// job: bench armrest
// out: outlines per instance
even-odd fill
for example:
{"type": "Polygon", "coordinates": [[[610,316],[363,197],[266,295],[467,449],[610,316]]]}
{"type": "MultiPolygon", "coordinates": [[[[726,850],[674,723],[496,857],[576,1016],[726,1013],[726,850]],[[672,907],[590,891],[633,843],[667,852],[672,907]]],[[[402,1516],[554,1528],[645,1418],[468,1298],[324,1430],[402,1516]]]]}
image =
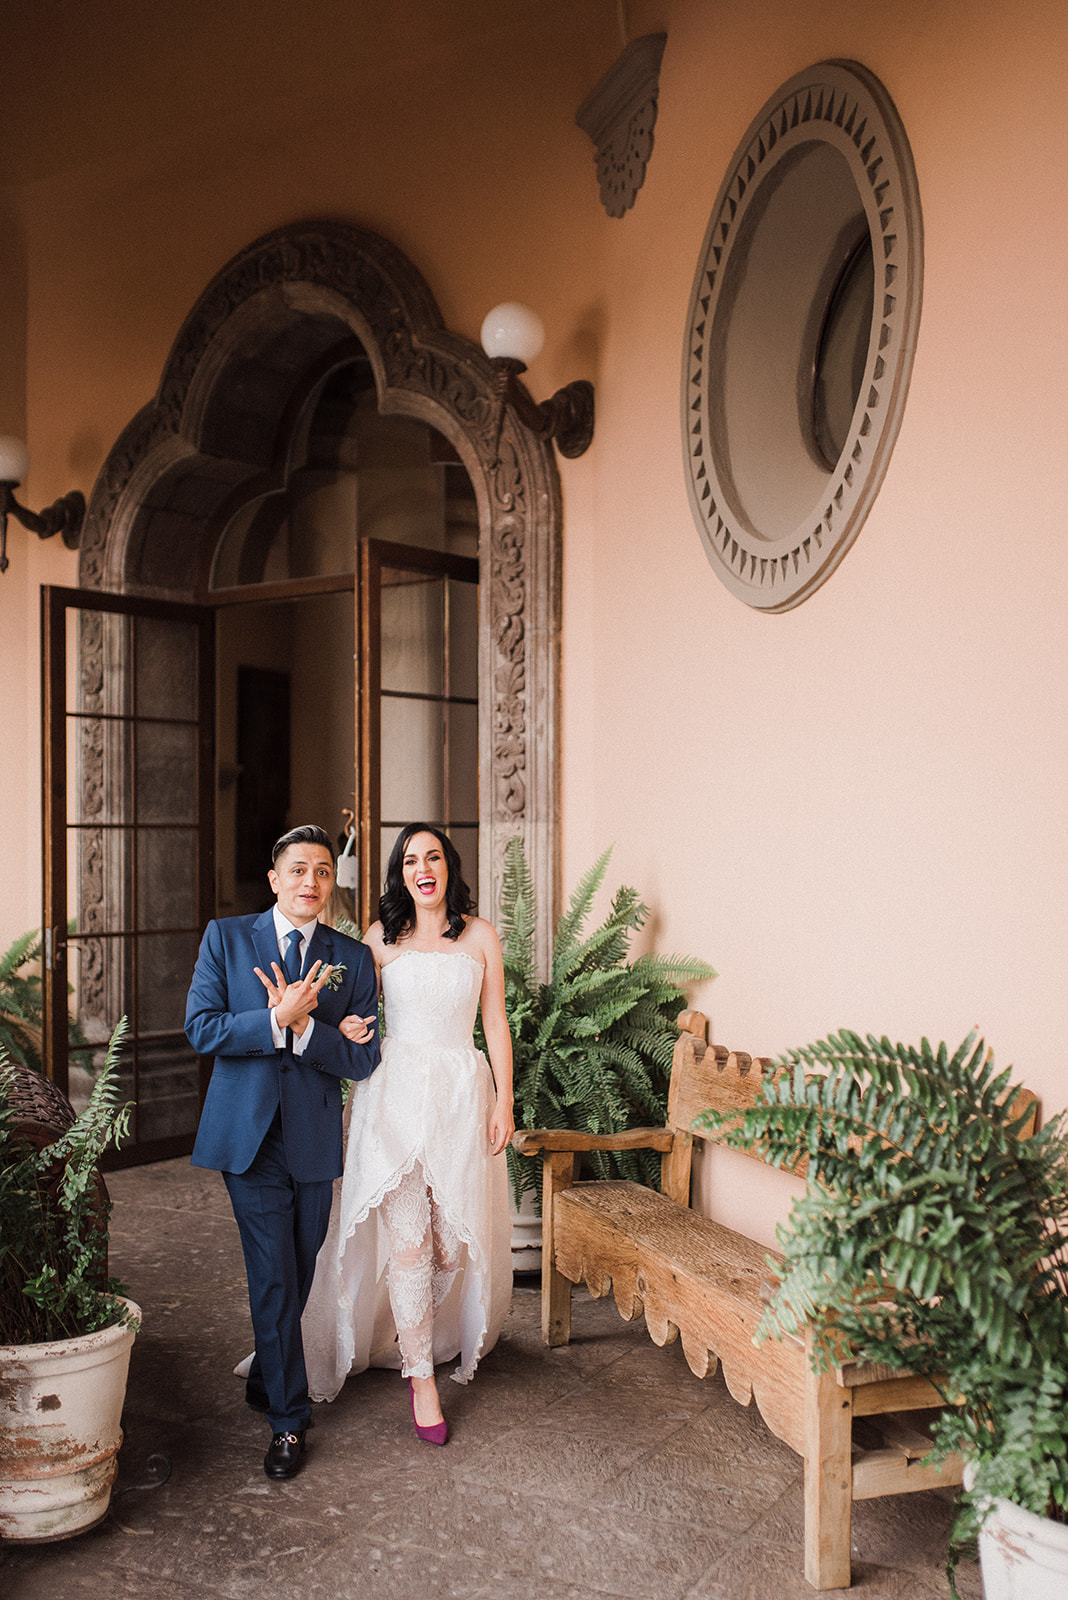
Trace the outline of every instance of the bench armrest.
{"type": "Polygon", "coordinates": [[[600,1135],[565,1129],[517,1130],[512,1139],[512,1147],[520,1155],[532,1155],[537,1153],[627,1150],[646,1148],[666,1152],[672,1149],[675,1136],[670,1128],[637,1128],[614,1134],[600,1135]]]}

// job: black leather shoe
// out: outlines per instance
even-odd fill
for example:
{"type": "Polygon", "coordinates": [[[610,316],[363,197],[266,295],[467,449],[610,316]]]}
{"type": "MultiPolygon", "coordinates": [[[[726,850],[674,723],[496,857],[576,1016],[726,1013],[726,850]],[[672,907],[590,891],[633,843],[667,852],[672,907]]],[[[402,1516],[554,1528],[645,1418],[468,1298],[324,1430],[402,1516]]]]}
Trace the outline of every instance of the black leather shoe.
{"type": "Polygon", "coordinates": [[[264,1391],[256,1390],[246,1383],[245,1394],[245,1401],[247,1405],[258,1412],[266,1412],[269,1408],[269,1399],[264,1391]]]}
{"type": "Polygon", "coordinates": [[[305,1430],[298,1432],[286,1432],[274,1434],[264,1460],[264,1472],[270,1479],[285,1479],[293,1477],[301,1469],[304,1446],[305,1430]]]}

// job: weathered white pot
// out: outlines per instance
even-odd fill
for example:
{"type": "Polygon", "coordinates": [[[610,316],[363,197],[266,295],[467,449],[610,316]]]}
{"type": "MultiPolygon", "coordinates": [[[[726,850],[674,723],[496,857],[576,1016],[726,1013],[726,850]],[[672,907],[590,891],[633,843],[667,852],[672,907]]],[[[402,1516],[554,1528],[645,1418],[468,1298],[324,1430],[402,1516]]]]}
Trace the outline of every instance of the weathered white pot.
{"type": "MultiPolygon", "coordinates": [[[[105,1517],[118,1468],[116,1458],[123,1437],[120,1423],[135,1327],[115,1326],[77,1338],[37,1344],[0,1346],[0,1538],[17,1543],[46,1542],[65,1538],[89,1529],[105,1517]]],[[[140,1308],[130,1301],[123,1302],[140,1324],[140,1308]]]]}
{"type": "Polygon", "coordinates": [[[532,1198],[529,1193],[524,1193],[521,1205],[516,1209],[514,1195],[510,1190],[511,1240],[513,1272],[540,1272],[542,1263],[542,1219],[536,1215],[532,1198]]]}
{"type": "Polygon", "coordinates": [[[1068,1526],[1035,1514],[1011,1502],[998,1499],[994,1503],[979,1533],[979,1557],[985,1600],[1064,1600],[1068,1593],[1068,1526]]]}

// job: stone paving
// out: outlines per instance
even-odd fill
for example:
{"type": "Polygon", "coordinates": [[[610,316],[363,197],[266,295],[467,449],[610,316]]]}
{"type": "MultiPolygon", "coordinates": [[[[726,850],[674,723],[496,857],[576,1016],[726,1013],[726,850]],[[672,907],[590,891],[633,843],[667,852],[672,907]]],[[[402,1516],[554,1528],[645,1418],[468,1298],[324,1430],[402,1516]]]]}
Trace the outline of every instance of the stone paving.
{"type": "MultiPolygon", "coordinates": [[[[351,1378],[334,1404],[315,1407],[305,1468],[293,1481],[270,1484],[261,1471],[267,1427],[243,1402],[243,1385],[230,1371],[251,1340],[239,1243],[221,1179],[176,1160],[113,1175],[112,1266],[144,1310],[144,1325],[133,1351],[118,1490],[145,1483],[149,1455],[162,1451],[173,1465],[167,1484],[114,1497],[108,1521],[76,1539],[39,1547],[0,1546],[0,1596],[8,1600],[210,1600],[297,1596],[302,1600],[739,1600],[814,1600],[802,1574],[802,1478],[799,1460],[766,1430],[754,1409],[736,1406],[717,1377],[701,1381],[691,1375],[678,1345],[660,1350],[605,1302],[577,1290],[573,1341],[553,1352],[541,1344],[537,1280],[519,1279],[505,1331],[470,1385],[440,1384],[452,1435],[444,1451],[414,1438],[405,1386],[397,1374],[375,1371],[351,1378]]],[[[943,1567],[952,1496],[942,1491],[862,1504],[853,1517],[854,1591],[865,1600],[942,1600],[948,1593],[943,1567]]],[[[963,1600],[981,1600],[977,1570],[967,1565],[958,1578],[963,1600]]]]}

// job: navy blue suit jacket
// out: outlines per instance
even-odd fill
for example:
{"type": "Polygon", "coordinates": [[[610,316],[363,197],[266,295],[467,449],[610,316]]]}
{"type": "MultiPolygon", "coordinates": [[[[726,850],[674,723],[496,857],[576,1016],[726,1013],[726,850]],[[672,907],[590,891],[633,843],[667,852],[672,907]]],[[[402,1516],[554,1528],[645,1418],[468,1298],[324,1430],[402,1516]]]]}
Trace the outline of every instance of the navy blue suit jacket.
{"type": "Polygon", "coordinates": [[[316,960],[346,967],[338,988],[319,990],[311,1042],[302,1057],[274,1047],[267,991],[253,969],[257,966],[271,976],[271,962],[281,964],[272,911],[257,914],[210,922],[204,934],[188,997],[185,1032],[197,1054],[214,1056],[214,1067],[192,1154],[193,1165],[241,1174],[249,1168],[279,1107],[288,1165],[293,1178],[300,1182],[331,1180],[343,1172],[341,1078],[360,1080],[372,1074],[380,1059],[377,1021],[369,1043],[352,1044],[337,1029],[345,1015],[376,1016],[377,998],[373,957],[367,946],[319,923],[309,944],[306,967],[316,960]]]}

